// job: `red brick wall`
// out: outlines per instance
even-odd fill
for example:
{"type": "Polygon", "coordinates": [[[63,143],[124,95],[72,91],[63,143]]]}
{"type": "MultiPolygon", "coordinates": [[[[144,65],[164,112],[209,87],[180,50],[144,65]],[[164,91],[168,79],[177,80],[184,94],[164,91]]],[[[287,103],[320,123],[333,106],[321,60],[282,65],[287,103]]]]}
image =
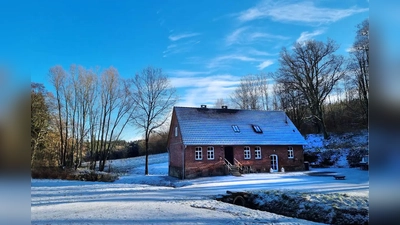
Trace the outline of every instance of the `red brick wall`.
{"type": "MultiPolygon", "coordinates": [[[[279,172],[283,166],[286,171],[298,171],[304,169],[304,162],[302,146],[293,146],[294,158],[288,158],[288,146],[261,146],[261,159],[255,159],[255,146],[250,145],[251,159],[244,159],[244,146],[234,146],[233,148],[235,160],[236,159],[245,166],[251,166],[253,170],[260,172],[269,172],[270,168],[270,155],[275,154],[278,156],[278,162],[279,172]]],[[[187,146],[185,154],[185,177],[188,178],[200,176],[221,175],[227,173],[224,170],[224,147],[218,146],[213,146],[214,150],[215,160],[207,160],[207,146],[187,146]],[[202,160],[195,160],[195,147],[202,147],[203,155],[202,160]]]]}
{"type": "Polygon", "coordinates": [[[285,169],[285,171],[289,171],[304,170],[304,159],[303,150],[302,146],[292,146],[294,153],[294,158],[288,158],[288,146],[261,146],[261,159],[255,159],[255,149],[256,145],[250,145],[251,159],[244,159],[244,146],[234,146],[234,154],[236,159],[245,166],[253,166],[251,167],[258,170],[263,173],[264,171],[269,172],[270,166],[270,155],[274,154],[278,156],[278,163],[279,171],[283,166],[285,169]]]}
{"type": "Polygon", "coordinates": [[[175,112],[173,112],[171,120],[169,133],[168,137],[168,141],[169,163],[169,175],[172,176],[181,178],[182,174],[181,175],[182,171],[183,148],[182,139],[179,127],[179,125],[176,118],[175,112]],[[175,127],[178,127],[178,136],[175,136],[175,127]]]}

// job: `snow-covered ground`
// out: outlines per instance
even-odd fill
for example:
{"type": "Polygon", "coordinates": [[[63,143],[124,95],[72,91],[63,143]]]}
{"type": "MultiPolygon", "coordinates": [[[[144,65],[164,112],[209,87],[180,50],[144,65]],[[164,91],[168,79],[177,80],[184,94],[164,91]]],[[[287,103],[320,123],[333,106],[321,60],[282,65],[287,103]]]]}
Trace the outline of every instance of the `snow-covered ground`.
{"type": "Polygon", "coordinates": [[[167,176],[168,170],[168,154],[149,155],[149,176],[144,176],[144,158],[140,157],[110,161],[111,169],[122,173],[118,180],[112,183],[75,181],[31,179],[31,224],[38,224],[319,224],[313,222],[246,208],[213,200],[216,195],[225,194],[227,190],[232,191],[261,190],[294,190],[304,192],[333,193],[346,193],[350,195],[369,196],[369,179],[368,172],[357,168],[313,168],[305,172],[245,174],[241,177],[229,176],[206,177],[188,180],[179,180],[167,176]],[[346,175],[346,180],[336,180],[331,176],[308,176],[314,172],[332,172],[346,175]]]}

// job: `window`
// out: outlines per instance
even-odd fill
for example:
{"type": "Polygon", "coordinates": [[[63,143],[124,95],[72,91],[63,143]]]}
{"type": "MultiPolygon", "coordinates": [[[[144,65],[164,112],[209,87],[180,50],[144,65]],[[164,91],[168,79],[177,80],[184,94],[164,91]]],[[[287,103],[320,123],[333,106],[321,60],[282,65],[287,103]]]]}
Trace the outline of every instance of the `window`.
{"type": "Polygon", "coordinates": [[[232,129],[233,129],[235,133],[239,133],[240,131],[239,127],[236,125],[232,125],[232,129]]]}
{"type": "Polygon", "coordinates": [[[244,146],[244,159],[250,159],[251,157],[250,147],[246,146],[245,148],[244,146]]]}
{"type": "Polygon", "coordinates": [[[261,147],[257,146],[256,148],[255,146],[255,159],[261,159],[261,147]]]}
{"type": "Polygon", "coordinates": [[[202,160],[202,148],[200,147],[196,147],[195,150],[195,160],[202,160]]]}
{"type": "Polygon", "coordinates": [[[175,137],[179,136],[178,135],[178,127],[175,127],[175,137]]]}
{"type": "Polygon", "coordinates": [[[259,126],[257,125],[252,125],[253,129],[256,133],[263,133],[263,132],[259,126]]]}
{"type": "Polygon", "coordinates": [[[288,149],[288,158],[294,158],[294,154],[293,147],[289,146],[288,149]]]}
{"type": "Polygon", "coordinates": [[[209,160],[213,160],[214,158],[214,147],[210,146],[207,148],[207,159],[209,160]]]}

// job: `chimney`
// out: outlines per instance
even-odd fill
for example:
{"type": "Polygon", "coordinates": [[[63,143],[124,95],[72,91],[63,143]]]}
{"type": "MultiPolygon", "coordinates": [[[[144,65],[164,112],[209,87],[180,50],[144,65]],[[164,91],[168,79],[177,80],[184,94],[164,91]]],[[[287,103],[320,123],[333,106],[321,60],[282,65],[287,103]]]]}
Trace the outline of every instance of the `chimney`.
{"type": "Polygon", "coordinates": [[[207,108],[207,106],[205,105],[201,105],[201,108],[207,108]]]}
{"type": "Polygon", "coordinates": [[[224,109],[228,109],[229,108],[225,105],[224,105],[220,108],[224,109]]]}

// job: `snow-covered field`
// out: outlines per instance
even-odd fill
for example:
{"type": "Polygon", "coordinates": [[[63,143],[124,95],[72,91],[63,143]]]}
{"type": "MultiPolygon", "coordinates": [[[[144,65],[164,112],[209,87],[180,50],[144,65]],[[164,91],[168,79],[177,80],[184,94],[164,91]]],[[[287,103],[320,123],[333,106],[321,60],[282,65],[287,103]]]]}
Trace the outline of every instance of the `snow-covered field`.
{"type": "Polygon", "coordinates": [[[261,190],[292,190],[304,192],[333,193],[346,193],[350,195],[369,196],[369,180],[368,171],[364,171],[357,168],[313,168],[309,171],[304,172],[245,174],[241,177],[227,176],[209,177],[187,180],[179,180],[167,176],[168,170],[168,154],[149,155],[149,175],[144,177],[144,158],[141,157],[110,161],[111,169],[122,172],[120,179],[112,183],[31,179],[31,224],[319,224],[313,222],[246,208],[213,200],[216,195],[225,194],[227,190],[232,191],[261,190]],[[333,172],[346,175],[346,180],[336,180],[331,176],[308,176],[313,172],[333,172]]]}

